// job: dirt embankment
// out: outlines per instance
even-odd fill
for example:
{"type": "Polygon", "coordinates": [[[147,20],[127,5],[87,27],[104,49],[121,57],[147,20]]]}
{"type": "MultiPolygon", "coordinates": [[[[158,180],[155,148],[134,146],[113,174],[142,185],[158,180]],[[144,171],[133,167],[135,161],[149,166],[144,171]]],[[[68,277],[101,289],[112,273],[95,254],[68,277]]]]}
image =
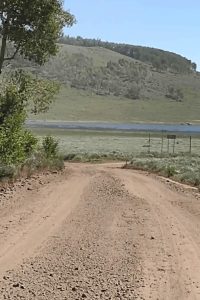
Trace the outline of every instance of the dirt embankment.
{"type": "Polygon", "coordinates": [[[37,179],[17,188],[5,196],[1,195],[0,206],[0,299],[66,299],[70,300],[81,299],[181,299],[200,299],[200,202],[199,197],[194,191],[162,181],[156,177],[129,170],[122,170],[118,164],[91,165],[81,164],[68,164],[66,168],[66,174],[57,174],[49,176],[45,182],[39,183],[37,179]]]}

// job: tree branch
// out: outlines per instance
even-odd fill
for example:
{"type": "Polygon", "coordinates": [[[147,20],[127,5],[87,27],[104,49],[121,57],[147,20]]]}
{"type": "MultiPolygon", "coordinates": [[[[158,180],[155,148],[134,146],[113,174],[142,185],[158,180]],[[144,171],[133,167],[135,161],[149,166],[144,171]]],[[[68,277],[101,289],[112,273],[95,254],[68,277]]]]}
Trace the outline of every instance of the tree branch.
{"type": "Polygon", "coordinates": [[[11,57],[8,57],[4,58],[4,62],[5,61],[13,60],[19,51],[19,48],[21,47],[17,47],[15,51],[11,57]]]}

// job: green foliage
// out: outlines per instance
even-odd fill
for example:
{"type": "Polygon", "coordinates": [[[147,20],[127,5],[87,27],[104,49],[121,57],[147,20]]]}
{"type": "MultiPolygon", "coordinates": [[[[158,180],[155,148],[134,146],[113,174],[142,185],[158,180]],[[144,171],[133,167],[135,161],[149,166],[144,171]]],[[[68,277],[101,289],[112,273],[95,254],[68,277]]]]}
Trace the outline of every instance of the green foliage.
{"type": "Polygon", "coordinates": [[[9,165],[14,164],[19,164],[26,160],[31,155],[35,149],[37,144],[37,139],[28,131],[23,127],[29,110],[34,113],[43,112],[47,110],[52,99],[52,95],[57,91],[57,86],[54,87],[54,84],[47,81],[35,78],[30,75],[28,75],[21,71],[17,71],[8,75],[1,81],[0,98],[0,161],[5,164],[9,165]],[[29,101],[31,101],[32,105],[30,108],[29,101]]]}
{"type": "Polygon", "coordinates": [[[184,96],[183,92],[180,90],[182,89],[176,88],[173,86],[169,86],[168,89],[166,96],[166,97],[177,101],[180,102],[183,100],[184,96]]]}
{"type": "Polygon", "coordinates": [[[193,62],[191,65],[191,70],[195,72],[197,71],[197,64],[193,62]]]}
{"type": "Polygon", "coordinates": [[[164,171],[167,177],[172,177],[176,174],[176,170],[175,166],[168,165],[165,169],[164,171]]]}
{"type": "MultiPolygon", "coordinates": [[[[24,110],[19,107],[15,106],[15,111],[9,114],[5,113],[5,115],[1,114],[0,133],[0,162],[9,165],[14,164],[18,164],[24,161],[34,150],[37,144],[37,139],[28,131],[23,127],[25,119],[25,115],[24,110]]],[[[18,99],[16,94],[16,100],[18,99]]],[[[1,96],[0,100],[2,100],[1,96]]],[[[5,100],[5,98],[2,99],[5,100]]]]}
{"type": "Polygon", "coordinates": [[[0,91],[0,161],[3,163],[8,165],[13,164],[18,164],[24,161],[30,154],[34,149],[37,143],[37,139],[23,127],[26,117],[25,104],[27,100],[25,96],[26,86],[25,78],[23,76],[18,78],[13,76],[2,87],[0,91]]]}
{"type": "Polygon", "coordinates": [[[58,157],[58,141],[57,141],[51,136],[46,136],[43,140],[42,145],[44,153],[44,154],[47,159],[54,158],[58,157]]]}
{"type": "Polygon", "coordinates": [[[55,98],[55,96],[58,92],[60,88],[60,86],[57,82],[43,79],[36,77],[30,77],[30,82],[26,94],[29,98],[29,101],[27,98],[27,104],[29,105],[30,111],[31,113],[36,114],[47,112],[50,106],[53,102],[55,98]]]}
{"type": "Polygon", "coordinates": [[[59,84],[55,82],[39,78],[32,75],[21,70],[16,71],[5,74],[4,78],[0,85],[0,125],[3,121],[3,119],[15,113],[24,113],[26,119],[28,111],[29,112],[36,114],[47,111],[59,89],[59,84]]]}
{"type": "Polygon", "coordinates": [[[61,36],[62,30],[65,25],[70,26],[74,23],[74,17],[68,12],[63,10],[63,2],[60,0],[45,1],[47,0],[36,0],[32,1],[26,0],[5,0],[0,2],[0,36],[2,36],[2,44],[0,54],[0,70],[1,72],[4,61],[10,60],[18,53],[24,57],[34,61],[40,65],[47,61],[51,55],[56,55],[58,48],[56,44],[58,38],[61,36]],[[8,41],[12,44],[14,50],[9,57],[5,57],[6,49],[6,45],[8,41]]]}
{"type": "Polygon", "coordinates": [[[115,95],[120,96],[122,95],[126,97],[127,91],[133,87],[137,87],[139,82],[141,85],[146,79],[148,71],[146,66],[138,65],[134,61],[122,59],[119,59],[115,62],[110,60],[103,66],[96,66],[93,58],[87,56],[82,53],[73,53],[71,54],[66,52],[61,50],[61,51],[56,60],[52,60],[38,71],[40,74],[49,78],[57,78],[61,83],[69,85],[73,88],[85,90],[89,90],[96,93],[98,95],[115,95]]]}
{"type": "MultiPolygon", "coordinates": [[[[39,0],[32,1],[26,0],[6,0],[0,3],[0,36],[1,40],[0,53],[0,73],[2,72],[3,64],[7,61],[13,60],[18,53],[24,58],[31,60],[40,65],[45,63],[51,55],[56,55],[58,50],[57,39],[61,36],[63,27],[66,25],[71,26],[75,20],[71,14],[63,9],[63,0],[51,0],[53,1],[39,0]]],[[[29,112],[36,114],[47,111],[53,100],[54,96],[58,91],[59,85],[54,82],[35,77],[22,71],[17,71],[9,73],[5,73],[3,78],[0,78],[0,163],[8,165],[19,165],[25,162],[34,153],[37,143],[37,139],[28,131],[24,128],[24,124],[29,112]]],[[[58,146],[50,140],[46,140],[43,146],[46,146],[46,155],[45,160],[53,158],[56,159],[55,154],[58,146]]]]}
{"type": "Polygon", "coordinates": [[[35,148],[37,144],[37,139],[29,132],[25,130],[21,129],[21,130],[17,129],[15,130],[11,122],[6,122],[10,125],[11,123],[11,128],[5,128],[3,125],[0,129],[0,159],[1,163],[8,165],[17,164],[21,163],[26,160],[33,151],[35,148]]]}
{"type": "Polygon", "coordinates": [[[140,98],[140,88],[138,86],[134,86],[132,87],[128,90],[128,91],[126,95],[127,98],[135,100],[140,98]]]}
{"type": "Polygon", "coordinates": [[[0,168],[0,180],[6,178],[13,178],[15,174],[16,170],[17,169],[13,166],[1,165],[0,168]]]}

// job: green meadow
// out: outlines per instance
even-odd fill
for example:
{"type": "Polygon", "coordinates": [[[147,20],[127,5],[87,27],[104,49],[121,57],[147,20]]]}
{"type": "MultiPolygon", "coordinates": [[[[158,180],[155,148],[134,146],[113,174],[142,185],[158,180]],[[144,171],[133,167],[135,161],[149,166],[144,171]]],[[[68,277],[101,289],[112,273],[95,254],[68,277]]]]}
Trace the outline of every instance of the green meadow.
{"type": "Polygon", "coordinates": [[[197,91],[193,91],[189,89],[185,89],[185,98],[183,102],[178,102],[170,100],[165,100],[167,98],[142,100],[133,100],[111,96],[99,96],[88,91],[79,90],[68,87],[63,87],[60,93],[47,113],[38,115],[36,119],[49,120],[82,121],[100,121],[124,123],[131,122],[138,122],[169,123],[182,123],[186,122],[195,123],[199,123],[200,121],[199,113],[200,109],[200,96],[197,91]]]}
{"type": "MultiPolygon", "coordinates": [[[[125,155],[123,156],[133,157],[141,153],[160,153],[173,154],[173,149],[176,154],[188,154],[190,150],[190,140],[188,135],[177,136],[174,147],[174,140],[168,141],[165,134],[163,137],[163,145],[162,142],[162,135],[159,133],[150,134],[150,143],[149,140],[149,134],[144,132],[133,133],[129,132],[119,132],[97,131],[85,131],[56,129],[34,129],[34,132],[41,138],[47,135],[51,135],[59,141],[60,148],[60,152],[65,155],[73,153],[74,154],[96,154],[101,155],[106,154],[125,155]]],[[[196,155],[200,152],[200,137],[192,137],[192,153],[196,155]]]]}

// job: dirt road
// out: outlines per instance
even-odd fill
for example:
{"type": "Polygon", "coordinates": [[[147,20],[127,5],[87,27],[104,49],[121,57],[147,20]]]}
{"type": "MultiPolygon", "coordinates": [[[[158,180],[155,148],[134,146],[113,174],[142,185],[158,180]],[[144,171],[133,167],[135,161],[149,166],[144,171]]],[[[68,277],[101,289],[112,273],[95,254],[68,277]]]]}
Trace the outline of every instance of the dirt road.
{"type": "Polygon", "coordinates": [[[83,299],[159,299],[168,300],[200,299],[200,197],[197,191],[148,174],[120,168],[120,164],[89,165],[85,164],[68,164],[65,174],[55,174],[18,183],[13,189],[1,192],[0,197],[0,299],[74,300],[83,299]]]}

